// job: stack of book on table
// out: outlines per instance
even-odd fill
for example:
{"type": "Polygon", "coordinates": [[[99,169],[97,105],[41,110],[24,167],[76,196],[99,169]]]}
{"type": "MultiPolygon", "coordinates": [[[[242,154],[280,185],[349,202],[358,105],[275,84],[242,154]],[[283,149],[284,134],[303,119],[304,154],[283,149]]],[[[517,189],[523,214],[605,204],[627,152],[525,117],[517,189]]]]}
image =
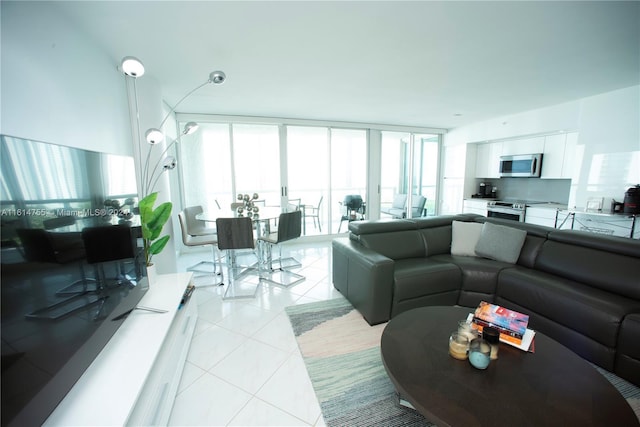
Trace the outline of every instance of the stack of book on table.
{"type": "Polygon", "coordinates": [[[484,326],[488,326],[496,328],[500,331],[500,341],[506,343],[526,351],[530,350],[531,344],[536,332],[528,328],[529,316],[497,305],[482,301],[476,309],[474,313],[470,314],[472,324],[473,328],[481,332],[484,326]]]}

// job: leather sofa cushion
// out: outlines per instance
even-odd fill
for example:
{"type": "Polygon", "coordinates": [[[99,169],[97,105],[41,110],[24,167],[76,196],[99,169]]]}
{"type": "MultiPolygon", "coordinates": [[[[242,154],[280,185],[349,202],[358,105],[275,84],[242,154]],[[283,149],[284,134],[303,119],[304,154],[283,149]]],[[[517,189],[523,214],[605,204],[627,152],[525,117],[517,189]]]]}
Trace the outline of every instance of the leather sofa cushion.
{"type": "Polygon", "coordinates": [[[456,265],[461,269],[462,279],[461,290],[490,294],[495,294],[499,274],[503,269],[512,267],[511,264],[481,258],[473,257],[449,255],[436,255],[431,259],[447,263],[452,263],[456,265]]]}
{"type": "MultiPolygon", "coordinates": [[[[554,232],[549,234],[549,239],[543,244],[535,264],[535,269],[568,279],[605,290],[609,293],[614,293],[640,301],[640,256],[630,256],[619,253],[618,247],[594,246],[590,245],[595,239],[591,236],[571,236],[575,240],[570,243],[567,239],[557,240],[558,234],[554,232]],[[552,236],[557,237],[552,241],[552,236]]],[[[625,239],[617,238],[616,242],[620,245],[620,252],[633,245],[626,245],[625,239]]],[[[636,240],[635,246],[640,246],[636,240]]]]}
{"type": "Polygon", "coordinates": [[[375,251],[391,259],[398,260],[409,258],[425,257],[425,252],[424,243],[420,234],[413,230],[410,231],[401,231],[384,233],[366,234],[360,235],[360,243],[365,247],[375,251]]]}
{"type": "Polygon", "coordinates": [[[395,262],[394,279],[394,303],[401,301],[454,290],[458,290],[461,278],[461,271],[457,265],[428,258],[416,258],[400,260],[395,262]]]}
{"type": "Polygon", "coordinates": [[[527,235],[523,246],[520,252],[520,255],[517,264],[525,267],[532,268],[534,267],[535,261],[543,245],[547,238],[531,235],[527,235]]]}
{"type": "MultiPolygon", "coordinates": [[[[626,314],[636,311],[640,311],[640,301],[636,301],[620,296],[567,279],[563,279],[557,276],[520,267],[515,267],[503,270],[499,273],[496,295],[550,319],[555,319],[556,322],[609,347],[615,347],[621,322],[626,314]]],[[[536,330],[535,323],[530,326],[536,330]]]]}
{"type": "Polygon", "coordinates": [[[431,228],[420,229],[419,234],[423,240],[426,254],[429,257],[440,254],[450,254],[452,227],[451,225],[447,225],[431,228]]]}
{"type": "Polygon", "coordinates": [[[355,236],[357,241],[357,236],[368,234],[384,233],[391,232],[411,230],[416,230],[416,224],[410,221],[390,220],[380,220],[378,221],[351,221],[349,224],[349,230],[353,236],[355,236]]]}
{"type": "Polygon", "coordinates": [[[627,315],[623,321],[621,331],[620,331],[618,351],[640,361],[640,313],[627,315]]]}
{"type": "Polygon", "coordinates": [[[619,339],[619,345],[616,357],[615,371],[617,375],[630,381],[636,384],[640,384],[640,314],[637,313],[626,316],[622,324],[619,339]]]}

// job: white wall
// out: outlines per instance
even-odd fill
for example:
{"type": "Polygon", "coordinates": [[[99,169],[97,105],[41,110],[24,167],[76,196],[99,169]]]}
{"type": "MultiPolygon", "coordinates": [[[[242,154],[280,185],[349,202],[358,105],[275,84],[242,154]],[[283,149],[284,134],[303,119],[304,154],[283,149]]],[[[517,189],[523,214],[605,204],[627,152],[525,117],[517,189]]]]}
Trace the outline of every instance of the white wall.
{"type": "MultiPolygon", "coordinates": [[[[120,57],[113,57],[61,13],[53,2],[15,2],[1,2],[0,133],[30,139],[122,155],[139,155],[138,144],[134,144],[125,76],[117,69],[122,57],[134,53],[124,51],[120,57]]],[[[145,74],[137,83],[140,94],[140,115],[142,134],[150,127],[157,127],[163,118],[161,90],[156,80],[145,74]]],[[[157,259],[159,273],[174,272],[176,268],[174,238],[157,259]]],[[[170,196],[166,183],[161,183],[158,203],[168,200],[170,196]]],[[[171,227],[167,226],[164,231],[173,234],[171,227]]],[[[161,152],[162,148],[157,146],[156,151],[161,152]]],[[[141,148],[147,150],[146,142],[141,148]]]]}
{"type": "Polygon", "coordinates": [[[116,154],[132,155],[132,146],[124,77],[116,68],[121,58],[111,57],[63,16],[54,4],[47,2],[1,2],[1,75],[0,132],[8,135],[116,154]]]}
{"type": "Polygon", "coordinates": [[[640,182],[640,85],[631,87],[544,108],[497,118],[451,130],[443,137],[446,146],[511,138],[562,131],[578,131],[578,145],[574,154],[576,160],[569,198],[569,207],[585,207],[587,199],[591,197],[605,197],[605,209],[611,198],[621,201],[627,188],[640,182]]]}

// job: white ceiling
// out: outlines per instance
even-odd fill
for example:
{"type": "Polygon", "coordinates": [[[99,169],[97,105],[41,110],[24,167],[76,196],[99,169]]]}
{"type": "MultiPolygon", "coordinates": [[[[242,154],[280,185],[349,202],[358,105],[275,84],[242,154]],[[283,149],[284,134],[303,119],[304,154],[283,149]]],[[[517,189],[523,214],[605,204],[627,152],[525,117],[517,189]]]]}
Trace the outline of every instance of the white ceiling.
{"type": "Polygon", "coordinates": [[[143,60],[148,74],[159,80],[165,98],[171,105],[207,78],[210,71],[222,69],[229,79],[223,86],[207,85],[180,105],[179,112],[298,118],[450,128],[478,121],[578,99],[640,83],[640,2],[599,1],[577,2],[468,1],[363,1],[231,2],[209,1],[100,1],[59,2],[64,12],[114,58],[114,67],[123,56],[132,55],[143,60]]]}

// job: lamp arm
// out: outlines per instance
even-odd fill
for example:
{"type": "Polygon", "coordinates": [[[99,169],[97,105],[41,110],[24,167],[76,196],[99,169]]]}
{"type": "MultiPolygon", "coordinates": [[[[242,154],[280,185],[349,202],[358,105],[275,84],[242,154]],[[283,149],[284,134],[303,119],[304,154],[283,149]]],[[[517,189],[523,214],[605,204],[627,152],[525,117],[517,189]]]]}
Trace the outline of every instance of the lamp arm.
{"type": "Polygon", "coordinates": [[[162,127],[168,118],[183,101],[192,94],[204,86],[212,82],[210,81],[212,80],[208,80],[206,81],[195,88],[182,97],[170,110],[164,118],[158,127],[158,129],[162,129],[162,127]]]}
{"type": "MultiPolygon", "coordinates": [[[[153,191],[153,189],[158,180],[161,175],[161,172],[155,179],[155,181],[153,181],[157,171],[160,164],[164,159],[164,156],[173,145],[174,145],[181,139],[182,135],[172,141],[165,149],[160,155],[159,159],[156,163],[151,174],[148,177],[148,186],[147,191],[149,192],[153,191]]],[[[149,165],[149,161],[151,149],[148,152],[147,160],[145,169],[148,173],[149,165]]]]}
{"type": "MultiPolygon", "coordinates": [[[[161,176],[162,176],[162,173],[159,173],[156,178],[150,186],[149,191],[152,192],[161,176]]],[[[165,170],[161,171],[164,172],[164,171],[165,170]]]]}

